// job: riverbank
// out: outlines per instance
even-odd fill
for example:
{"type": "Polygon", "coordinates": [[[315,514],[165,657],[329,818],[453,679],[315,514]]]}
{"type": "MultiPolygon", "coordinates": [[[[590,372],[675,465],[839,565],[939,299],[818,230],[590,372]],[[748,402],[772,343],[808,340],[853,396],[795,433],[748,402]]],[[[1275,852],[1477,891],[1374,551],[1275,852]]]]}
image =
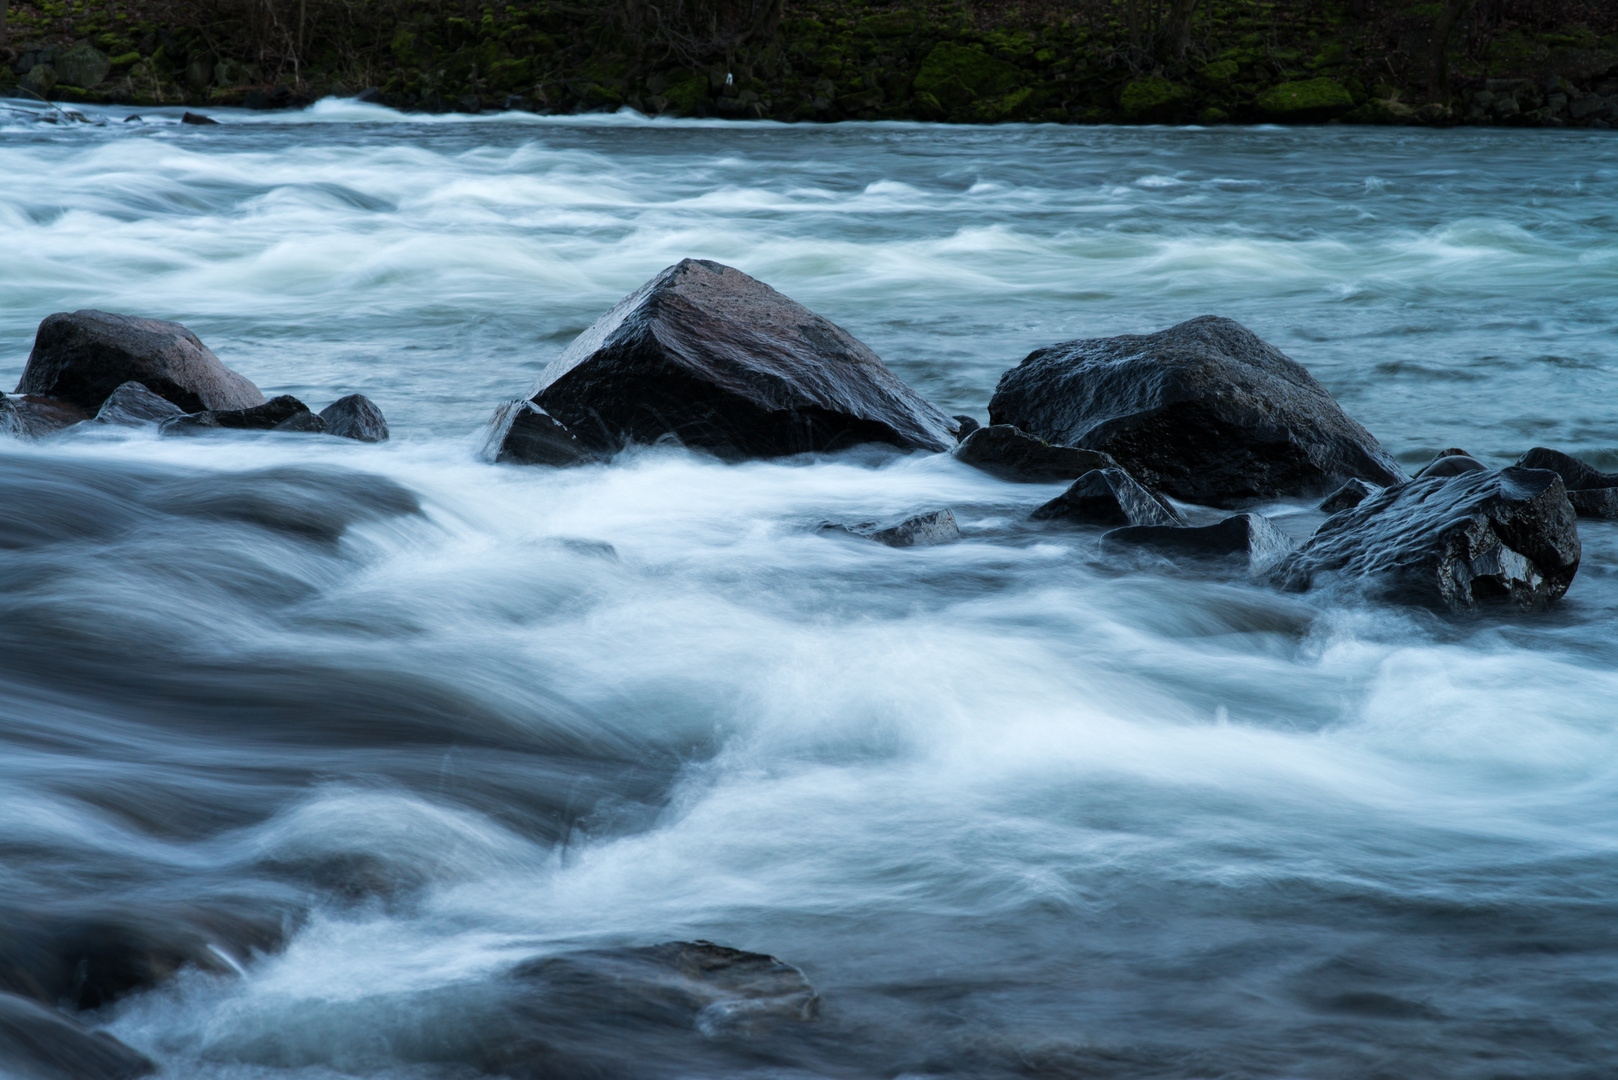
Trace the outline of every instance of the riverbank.
{"type": "Polygon", "coordinates": [[[566,114],[631,107],[645,113],[797,121],[901,119],[969,123],[1279,123],[1488,124],[1605,127],[1618,123],[1618,13],[1567,5],[1557,18],[1513,18],[1509,3],[1482,4],[1449,33],[1445,71],[1433,68],[1436,3],[1407,12],[1369,12],[1302,3],[1209,3],[1194,12],[1182,49],[1164,44],[1164,17],[1151,0],[1105,5],[999,7],[953,3],[884,8],[830,0],[800,0],[784,10],[770,32],[697,42],[668,32],[634,31],[608,8],[577,9],[546,2],[467,6],[368,4],[329,12],[319,1],[235,12],[216,3],[102,7],[92,3],[34,0],[13,6],[5,60],[20,95],[87,103],[286,108],[325,96],[363,94],[399,109],[435,112],[511,109],[566,114]]]}

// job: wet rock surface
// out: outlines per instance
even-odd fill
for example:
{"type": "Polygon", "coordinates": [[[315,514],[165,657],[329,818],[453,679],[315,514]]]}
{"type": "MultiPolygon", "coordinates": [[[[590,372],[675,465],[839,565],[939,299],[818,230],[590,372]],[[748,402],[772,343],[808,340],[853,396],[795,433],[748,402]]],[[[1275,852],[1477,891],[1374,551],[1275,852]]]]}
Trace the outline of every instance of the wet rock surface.
{"type": "Polygon", "coordinates": [[[1463,473],[1487,471],[1488,467],[1459,448],[1450,448],[1440,452],[1433,460],[1416,474],[1416,479],[1459,475],[1463,473]]]}
{"type": "Polygon", "coordinates": [[[1103,547],[1115,550],[1130,548],[1150,550],[1173,558],[1210,561],[1214,560],[1238,563],[1252,576],[1266,575],[1294,550],[1293,542],[1263,515],[1248,513],[1232,516],[1212,525],[1193,527],[1162,525],[1141,525],[1114,530],[1102,536],[1103,547]]]}
{"type": "Polygon", "coordinates": [[[205,411],[173,418],[163,423],[161,429],[163,435],[194,435],[210,430],[272,430],[309,433],[320,433],[326,430],[324,420],[298,399],[290,395],[282,395],[255,407],[237,410],[205,411]]]}
{"type": "Polygon", "coordinates": [[[1605,473],[1577,458],[1559,451],[1537,446],[1524,454],[1516,463],[1517,468],[1548,469],[1562,478],[1571,503],[1579,517],[1604,520],[1618,520],[1618,474],[1605,473]]]}
{"type": "Polygon", "coordinates": [[[264,403],[264,396],[250,381],[225,366],[191,331],[177,323],[92,310],[52,314],[42,321],[16,393],[58,397],[93,415],[118,387],[134,380],[187,412],[246,409],[264,403]]]}
{"type": "Polygon", "coordinates": [[[6,395],[0,392],[0,434],[25,439],[42,438],[89,419],[88,414],[70,402],[35,394],[6,395]]]}
{"type": "Polygon", "coordinates": [[[1367,431],[1342,411],[1326,389],[1299,364],[1233,320],[1206,315],[1155,334],[1071,341],[1039,349],[1002,377],[988,408],[992,424],[1011,424],[1045,441],[1107,452],[1135,479],[1156,490],[1190,502],[1225,507],[1265,498],[1320,496],[1354,477],[1381,485],[1403,482],[1404,472],[1367,431]]]}
{"type": "Polygon", "coordinates": [[[601,456],[587,448],[562,425],[530,401],[519,399],[502,404],[486,426],[483,446],[479,455],[486,461],[503,464],[569,466],[599,461],[601,456]]]}
{"type": "Polygon", "coordinates": [[[1318,505],[1319,510],[1328,514],[1333,514],[1356,506],[1366,498],[1379,492],[1382,488],[1357,479],[1353,479],[1346,482],[1318,505]]]}
{"type": "Polygon", "coordinates": [[[157,1068],[151,1060],[106,1033],[92,1030],[74,1019],[44,1005],[0,991],[0,1074],[11,1080],[127,1080],[152,1074],[157,1068]]]}
{"type": "Polygon", "coordinates": [[[1384,599],[1461,612],[1500,602],[1526,609],[1541,608],[1564,595],[1577,570],[1581,552],[1574,511],[1560,477],[1551,471],[1515,468],[1418,479],[1368,498],[1355,507],[1329,518],[1277,572],[1289,588],[1302,589],[1333,579],[1360,587],[1384,599]]]}
{"type": "MultiPolygon", "coordinates": [[[[611,454],[629,445],[671,441],[733,460],[841,449],[863,443],[885,443],[907,450],[943,451],[953,445],[956,423],[900,381],[869,348],[835,325],[740,271],[712,262],[688,259],[661,272],[582,333],[542,375],[528,399],[594,453],[611,454]]],[[[505,441],[496,422],[489,442],[503,448],[505,441]]],[[[502,410],[511,422],[525,414],[502,410]]]]}
{"type": "Polygon", "coordinates": [[[1061,495],[1037,508],[1031,516],[1036,520],[1063,520],[1085,525],[1113,525],[1168,526],[1186,524],[1182,515],[1163,499],[1141,486],[1119,468],[1094,469],[1084,474],[1061,495]]]}
{"type": "Polygon", "coordinates": [[[329,405],[318,414],[324,425],[325,432],[335,436],[373,443],[387,440],[390,434],[386,420],[380,408],[366,396],[354,394],[341,398],[329,405]]]}
{"type": "Polygon", "coordinates": [[[1108,454],[1069,446],[1052,445],[1011,425],[997,424],[972,430],[952,452],[962,462],[1014,482],[1044,483],[1070,481],[1092,470],[1116,468],[1118,464],[1108,454]]]}
{"type": "Polygon", "coordinates": [[[895,524],[884,524],[877,522],[865,522],[847,525],[830,523],[820,526],[824,530],[844,533],[872,540],[890,547],[900,548],[918,546],[929,546],[949,542],[961,537],[953,510],[944,509],[909,517],[895,524]]]}
{"type": "Polygon", "coordinates": [[[129,382],[121,385],[110,394],[93,419],[98,423],[125,426],[140,426],[157,424],[186,414],[183,410],[166,399],[152,392],[140,382],[129,382]]]}

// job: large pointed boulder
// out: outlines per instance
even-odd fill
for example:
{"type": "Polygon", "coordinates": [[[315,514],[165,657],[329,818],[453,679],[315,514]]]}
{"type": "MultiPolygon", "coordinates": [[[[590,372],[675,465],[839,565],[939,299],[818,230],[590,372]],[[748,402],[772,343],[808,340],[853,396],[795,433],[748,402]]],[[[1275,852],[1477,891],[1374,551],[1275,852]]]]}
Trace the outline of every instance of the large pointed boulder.
{"type": "Polygon", "coordinates": [[[252,382],[226,366],[187,328],[177,323],[92,310],[48,315],[41,323],[16,393],[46,396],[66,401],[93,415],[120,385],[134,381],[187,412],[243,409],[262,404],[266,398],[252,382]]]}
{"type": "Polygon", "coordinates": [[[1540,609],[1564,595],[1577,570],[1582,552],[1574,511],[1560,477],[1550,470],[1513,467],[1422,478],[1370,495],[1354,507],[1331,516],[1279,570],[1281,580],[1291,588],[1302,589],[1334,579],[1386,599],[1463,612],[1500,602],[1526,609],[1540,609]]]}
{"type": "Polygon", "coordinates": [[[1105,452],[1145,486],[1193,503],[1226,507],[1274,497],[1318,497],[1355,478],[1380,486],[1402,483],[1406,475],[1371,434],[1344,413],[1328,391],[1302,366],[1233,320],[1207,315],[1154,334],[1070,341],[1038,349],[1002,377],[989,406],[991,424],[1011,424],[1047,442],[1105,452]]]}
{"type": "MultiPolygon", "coordinates": [[[[543,373],[526,400],[591,454],[610,454],[630,444],[673,442],[735,460],[839,449],[862,443],[887,443],[905,450],[944,451],[954,444],[955,422],[908,387],[867,347],[839,327],[742,272],[713,262],[687,259],[661,272],[585,330],[543,373]]],[[[485,457],[521,462],[526,456],[505,446],[519,420],[531,427],[536,413],[506,405],[497,411],[487,435],[485,457]]]]}

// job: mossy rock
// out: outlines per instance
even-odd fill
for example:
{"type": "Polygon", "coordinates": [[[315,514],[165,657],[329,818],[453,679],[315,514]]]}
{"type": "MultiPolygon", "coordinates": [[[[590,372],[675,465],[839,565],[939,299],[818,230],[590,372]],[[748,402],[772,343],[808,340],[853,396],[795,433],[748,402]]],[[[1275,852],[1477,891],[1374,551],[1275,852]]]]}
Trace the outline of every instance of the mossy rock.
{"type": "Polygon", "coordinates": [[[1372,98],[1360,106],[1342,115],[1340,119],[1343,123],[1371,125],[1409,125],[1419,123],[1415,109],[1392,98],[1372,98]]]}
{"type": "Polygon", "coordinates": [[[1323,120],[1339,116],[1353,108],[1354,102],[1349,90],[1334,79],[1321,77],[1313,79],[1279,84],[1262,93],[1255,102],[1259,112],[1267,118],[1275,120],[1305,122],[1323,120]]]}
{"type": "Polygon", "coordinates": [[[914,90],[933,94],[942,102],[946,102],[947,84],[954,80],[973,95],[983,97],[1005,95],[1028,77],[1023,69],[985,53],[949,42],[941,42],[931,50],[923,62],[914,82],[914,90]]]}
{"type": "Polygon", "coordinates": [[[519,87],[530,81],[532,73],[532,65],[528,58],[500,59],[490,63],[487,74],[490,87],[497,90],[511,90],[519,87]]]}
{"type": "Polygon", "coordinates": [[[112,57],[110,62],[113,70],[119,70],[131,67],[140,61],[141,57],[139,51],[132,51],[112,57]]]}
{"type": "Polygon", "coordinates": [[[948,111],[934,94],[924,92],[918,92],[912,96],[912,106],[915,116],[920,119],[928,121],[942,121],[948,115],[948,111]]]}
{"type": "Polygon", "coordinates": [[[1227,59],[1215,61],[1202,67],[1198,73],[1205,82],[1217,87],[1223,87],[1229,85],[1239,73],[1241,67],[1236,61],[1227,59]]]}
{"type": "Polygon", "coordinates": [[[1193,95],[1189,88],[1159,77],[1132,80],[1125,86],[1120,97],[1120,105],[1127,119],[1142,122],[1162,121],[1171,119],[1181,111],[1193,95]]]}
{"type": "Polygon", "coordinates": [[[905,36],[914,32],[921,26],[921,16],[914,11],[900,10],[874,15],[861,20],[858,28],[860,32],[881,38],[893,38],[905,36]]]}
{"type": "Polygon", "coordinates": [[[1214,106],[1209,106],[1202,111],[1199,117],[1199,123],[1211,126],[1226,123],[1229,119],[1229,114],[1224,110],[1214,106]]]}
{"type": "Polygon", "coordinates": [[[706,75],[696,75],[671,85],[665,90],[663,95],[673,109],[686,113],[691,112],[708,97],[708,81],[706,75]]]}
{"type": "Polygon", "coordinates": [[[997,123],[1026,119],[1029,113],[1039,104],[1035,89],[1031,87],[1023,87],[1008,94],[980,102],[975,110],[975,118],[981,123],[997,123]]]}

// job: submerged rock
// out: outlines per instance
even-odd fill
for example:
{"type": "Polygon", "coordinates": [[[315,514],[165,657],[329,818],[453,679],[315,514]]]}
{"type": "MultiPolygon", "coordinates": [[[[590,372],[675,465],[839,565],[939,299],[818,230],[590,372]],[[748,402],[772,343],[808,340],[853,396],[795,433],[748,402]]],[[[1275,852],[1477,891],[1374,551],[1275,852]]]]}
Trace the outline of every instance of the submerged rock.
{"type": "Polygon", "coordinates": [[[1416,479],[1453,476],[1469,472],[1479,472],[1488,471],[1487,466],[1480,462],[1459,448],[1449,448],[1442,451],[1416,474],[1416,479]]]}
{"type": "Polygon", "coordinates": [[[292,395],[281,395],[263,404],[250,408],[235,410],[210,410],[173,418],[163,423],[161,429],[163,435],[190,435],[209,430],[273,430],[312,433],[320,433],[326,430],[325,423],[320,416],[311,412],[306,405],[292,395]]]}
{"type": "Polygon", "coordinates": [[[117,387],[134,380],[187,412],[245,409],[265,402],[262,393],[248,380],[225,366],[191,331],[176,323],[91,310],[52,314],[41,322],[17,392],[61,398],[93,415],[117,387]]]}
{"type": "Polygon", "coordinates": [[[519,399],[502,404],[485,429],[485,440],[480,456],[487,461],[503,464],[568,466],[599,461],[600,456],[588,449],[563,426],[530,401],[519,399]]]}
{"type": "Polygon", "coordinates": [[[1294,550],[1294,544],[1267,518],[1259,514],[1246,513],[1231,516],[1211,526],[1183,527],[1164,525],[1143,525],[1118,529],[1103,535],[1103,546],[1114,548],[1130,547],[1145,548],[1171,556],[1210,560],[1239,559],[1250,575],[1259,576],[1269,572],[1294,550]]]}
{"type": "Polygon", "coordinates": [[[1570,501],[1579,517],[1608,520],[1618,520],[1618,474],[1603,473],[1583,461],[1565,453],[1537,446],[1524,454],[1515,465],[1520,468],[1547,469],[1558,474],[1562,479],[1570,501]]]}
{"type": "Polygon", "coordinates": [[[143,383],[131,381],[120,385],[107,398],[94,418],[96,423],[135,426],[159,424],[166,420],[185,415],[181,408],[164,398],[151,392],[143,383]]]}
{"type": "Polygon", "coordinates": [[[1117,468],[1117,462],[1105,453],[1068,446],[1054,446],[1007,423],[978,428],[967,435],[952,453],[958,460],[1007,480],[1016,482],[1043,483],[1071,481],[1091,470],[1117,468]]]}
{"type": "MultiPolygon", "coordinates": [[[[718,263],[687,259],[657,275],[583,332],[543,374],[527,399],[593,453],[610,454],[628,445],[672,441],[732,460],[831,450],[872,442],[939,453],[952,445],[955,423],[898,379],[871,350],[835,325],[747,275],[718,263]]],[[[497,459],[518,460],[506,437],[510,424],[529,415],[504,405],[493,421],[487,443],[497,459]]]]}
{"type": "Polygon", "coordinates": [[[952,510],[944,509],[907,518],[897,524],[884,526],[874,521],[850,525],[834,524],[822,525],[823,529],[842,532],[872,540],[891,547],[929,546],[948,542],[959,538],[960,534],[957,522],[952,510]]]}
{"type": "Polygon", "coordinates": [[[1358,479],[1352,479],[1347,481],[1318,505],[1319,510],[1328,514],[1334,514],[1356,506],[1366,498],[1379,492],[1381,488],[1358,479]]]}
{"type": "Polygon", "coordinates": [[[957,444],[963,441],[971,434],[982,426],[974,417],[958,413],[951,418],[958,424],[955,435],[957,444]]]}
{"type": "Polygon", "coordinates": [[[1564,595],[1578,568],[1581,551],[1574,511],[1560,478],[1552,471],[1514,468],[1419,479],[1367,498],[1357,506],[1329,518],[1281,568],[1280,577],[1287,586],[1303,590],[1327,577],[1359,584],[1387,599],[1461,612],[1500,600],[1525,609],[1541,608],[1564,595]]]}
{"type": "Polygon", "coordinates": [[[988,410],[993,424],[1011,424],[1048,442],[1106,452],[1137,481],[1185,501],[1228,507],[1256,499],[1322,494],[1354,477],[1381,485],[1404,482],[1403,471],[1368,432],[1343,412],[1329,393],[1303,367],[1232,320],[1207,315],[1154,334],[1072,341],[1037,350],[1001,378],[988,410]]]}
{"type": "Polygon", "coordinates": [[[106,1033],[93,1030],[58,1011],[14,995],[0,992],[0,1073],[16,1080],[130,1080],[156,1072],[156,1066],[151,1060],[106,1033]]]}
{"type": "Polygon", "coordinates": [[[1185,525],[1184,518],[1171,505],[1143,487],[1117,467],[1088,471],[1071,485],[1067,491],[1033,511],[1032,517],[1037,520],[1061,519],[1088,525],[1185,525]]]}
{"type": "Polygon", "coordinates": [[[89,419],[86,412],[70,402],[37,394],[6,395],[0,392],[0,434],[27,439],[37,439],[54,433],[89,419]]]}
{"type": "Polygon", "coordinates": [[[377,442],[386,441],[390,434],[384,415],[376,404],[363,395],[353,394],[341,398],[329,405],[318,414],[323,423],[326,433],[363,442],[377,442]]]}

